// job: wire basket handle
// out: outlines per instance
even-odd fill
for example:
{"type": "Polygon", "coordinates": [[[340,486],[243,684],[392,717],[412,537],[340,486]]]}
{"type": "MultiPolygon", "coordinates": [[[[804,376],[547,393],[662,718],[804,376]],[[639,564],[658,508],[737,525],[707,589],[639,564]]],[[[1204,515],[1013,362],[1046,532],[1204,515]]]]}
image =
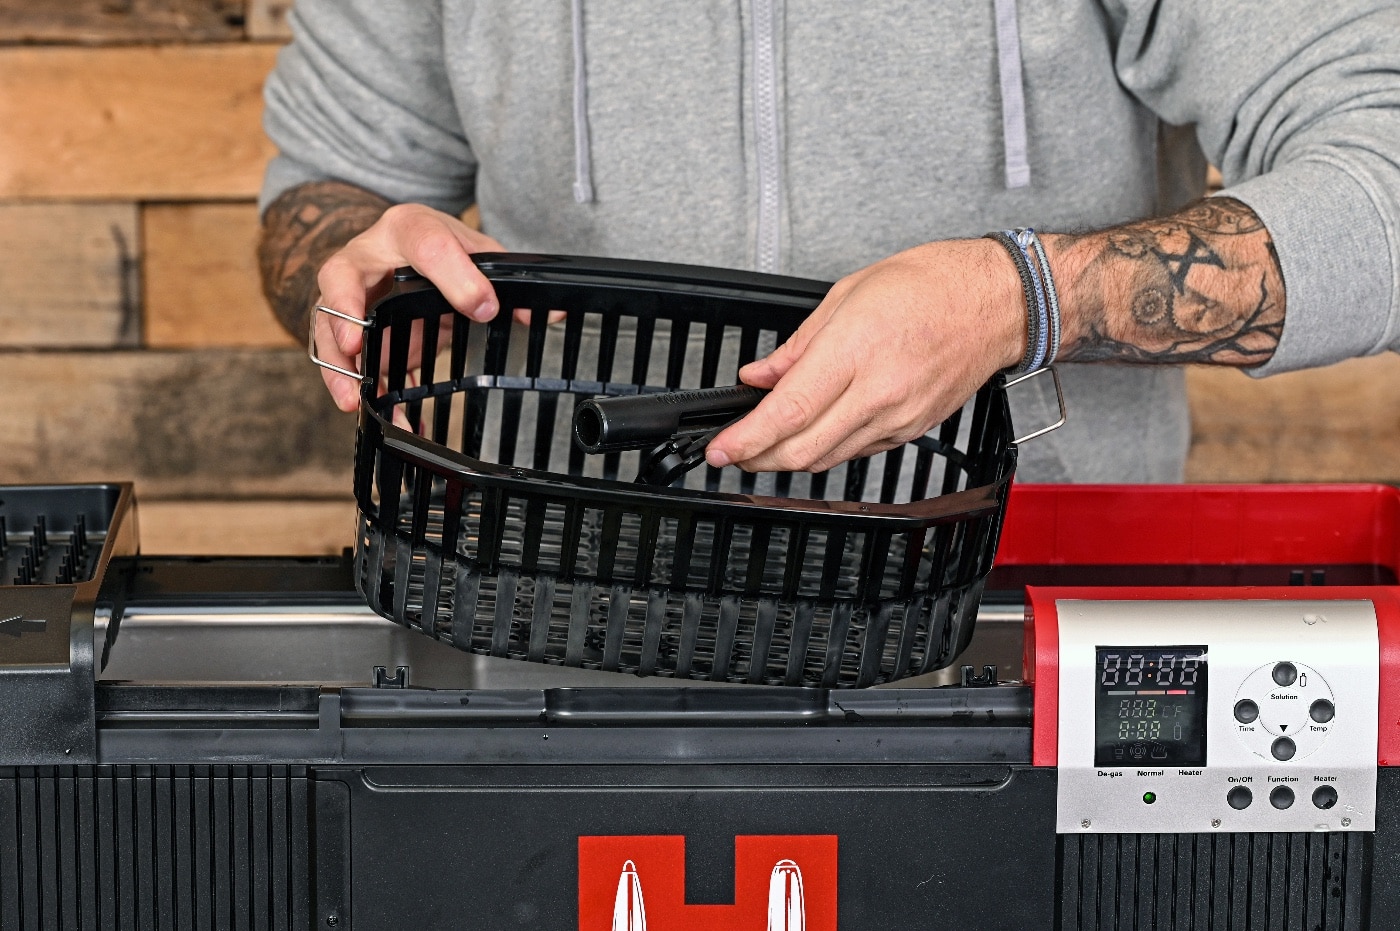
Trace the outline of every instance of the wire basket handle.
{"type": "Polygon", "coordinates": [[[1051,365],[1027,373],[1005,382],[1005,387],[1008,391],[1013,387],[1044,373],[1049,372],[1052,378],[1056,394],[1059,415],[1058,420],[1047,426],[1014,440],[1014,444],[1018,446],[1057,430],[1067,422],[1067,415],[1065,401],[1061,381],[1055,366],[1051,365]]]}
{"type": "Polygon", "coordinates": [[[310,318],[308,340],[308,356],[311,361],[318,366],[363,383],[365,376],[361,373],[332,364],[318,357],[315,340],[317,316],[322,312],[346,321],[366,330],[371,324],[367,320],[352,316],[323,305],[314,305],[310,318]]]}

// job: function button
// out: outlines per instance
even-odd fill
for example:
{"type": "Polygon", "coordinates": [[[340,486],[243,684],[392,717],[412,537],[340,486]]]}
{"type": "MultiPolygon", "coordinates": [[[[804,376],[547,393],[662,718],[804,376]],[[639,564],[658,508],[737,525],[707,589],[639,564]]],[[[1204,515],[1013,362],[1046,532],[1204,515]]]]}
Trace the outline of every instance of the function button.
{"type": "Polygon", "coordinates": [[[1312,795],[1312,801],[1316,808],[1324,810],[1332,808],[1338,802],[1338,794],[1335,788],[1330,785],[1322,785],[1315,789],[1312,795]]]}
{"type": "Polygon", "coordinates": [[[1275,759],[1281,761],[1287,761],[1292,759],[1296,753],[1296,745],[1292,739],[1285,737],[1280,737],[1273,742],[1271,749],[1272,754],[1275,759]]]}
{"type": "Polygon", "coordinates": [[[1259,707],[1255,701],[1248,699],[1243,699],[1236,703],[1234,707],[1234,716],[1237,721],[1243,724],[1250,724],[1257,720],[1259,713],[1259,707]]]}
{"type": "Polygon", "coordinates": [[[1274,808],[1281,810],[1287,809],[1291,807],[1295,800],[1295,794],[1291,788],[1285,785],[1281,785],[1274,788],[1269,795],[1270,801],[1274,808]]]}
{"type": "Polygon", "coordinates": [[[1324,724],[1329,722],[1333,719],[1335,711],[1333,703],[1326,699],[1318,699],[1312,703],[1309,713],[1311,719],[1315,722],[1320,724],[1324,724]]]}
{"type": "Polygon", "coordinates": [[[1243,786],[1236,786],[1227,793],[1227,802],[1234,809],[1239,810],[1243,810],[1247,808],[1251,805],[1253,799],[1251,790],[1243,786]]]}
{"type": "Polygon", "coordinates": [[[1296,666],[1289,662],[1280,662],[1274,668],[1272,674],[1273,681],[1278,685],[1282,687],[1287,687],[1292,685],[1298,680],[1298,672],[1296,666]]]}

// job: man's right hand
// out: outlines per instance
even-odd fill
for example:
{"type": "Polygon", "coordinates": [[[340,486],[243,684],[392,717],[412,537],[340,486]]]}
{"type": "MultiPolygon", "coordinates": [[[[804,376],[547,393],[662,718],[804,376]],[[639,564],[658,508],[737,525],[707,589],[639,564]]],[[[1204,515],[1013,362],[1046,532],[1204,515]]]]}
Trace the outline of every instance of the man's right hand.
{"type": "MultiPolygon", "coordinates": [[[[493,318],[499,309],[493,288],[469,257],[473,252],[504,251],[500,243],[449,215],[420,204],[392,205],[370,192],[342,182],[318,182],[295,187],[278,198],[265,212],[259,251],[264,290],[285,327],[298,339],[306,338],[310,308],[318,304],[363,320],[368,306],[389,290],[394,269],[410,265],[434,284],[454,308],[477,322],[493,318]]],[[[363,343],[363,328],[318,312],[315,323],[315,348],[322,361],[356,372],[363,343]]],[[[321,373],[338,408],[351,412],[358,406],[359,382],[325,368],[321,373]]]]}

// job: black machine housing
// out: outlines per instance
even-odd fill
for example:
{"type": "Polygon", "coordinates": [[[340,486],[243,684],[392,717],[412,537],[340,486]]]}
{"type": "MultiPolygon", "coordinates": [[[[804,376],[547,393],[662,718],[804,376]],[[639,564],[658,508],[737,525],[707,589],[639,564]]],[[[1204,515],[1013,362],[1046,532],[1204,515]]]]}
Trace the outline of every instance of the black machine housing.
{"type": "MultiPolygon", "coordinates": [[[[26,548],[37,513],[46,513],[46,565],[53,573],[82,512],[95,557],[66,584],[41,574],[0,591],[0,929],[170,929],[529,928],[591,931],[579,870],[599,837],[684,837],[684,902],[720,906],[746,899],[753,878],[736,874],[736,839],[779,836],[835,837],[835,915],[809,910],[807,927],[1191,931],[1205,929],[1389,931],[1400,909],[1400,790],[1394,770],[1382,769],[1375,834],[1056,835],[1055,770],[1031,765],[1032,695],[1017,680],[1020,596],[993,576],[969,657],[1000,660],[1001,673],[907,680],[898,687],[846,690],[695,683],[658,685],[653,679],[472,656],[378,618],[355,592],[348,559],[161,559],[137,556],[129,487],[89,487],[0,490],[10,553],[26,548]],[[61,628],[70,645],[65,655],[48,644],[61,628]]],[[[651,926],[665,929],[667,896],[648,885],[651,926]]],[[[819,878],[808,875],[808,901],[819,900],[819,878]]]]}

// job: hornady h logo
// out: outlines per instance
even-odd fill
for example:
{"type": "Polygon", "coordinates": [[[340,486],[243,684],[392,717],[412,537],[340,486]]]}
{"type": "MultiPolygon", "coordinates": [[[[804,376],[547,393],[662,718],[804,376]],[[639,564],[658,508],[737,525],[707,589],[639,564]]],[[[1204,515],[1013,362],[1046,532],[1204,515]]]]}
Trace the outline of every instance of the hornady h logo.
{"type": "Polygon", "coordinates": [[[735,840],[735,900],[733,905],[691,905],[685,903],[685,842],[683,836],[587,836],[579,838],[579,931],[836,931],[837,836],[829,835],[769,836],[737,836],[735,840]]]}

